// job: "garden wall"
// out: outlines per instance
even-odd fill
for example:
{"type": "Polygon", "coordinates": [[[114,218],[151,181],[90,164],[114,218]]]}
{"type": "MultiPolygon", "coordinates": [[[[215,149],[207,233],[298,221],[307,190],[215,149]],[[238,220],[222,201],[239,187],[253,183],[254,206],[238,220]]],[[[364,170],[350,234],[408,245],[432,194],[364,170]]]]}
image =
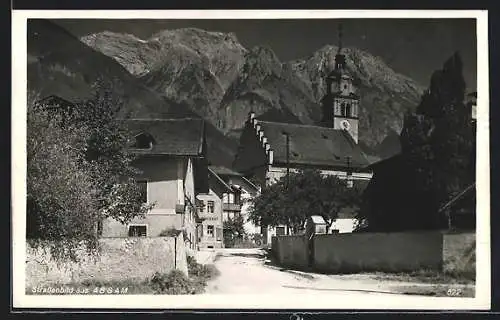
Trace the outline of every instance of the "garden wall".
{"type": "Polygon", "coordinates": [[[27,244],[26,267],[26,287],[30,287],[42,285],[80,283],[85,280],[104,281],[119,281],[127,279],[140,281],[148,279],[156,272],[166,273],[175,268],[187,274],[187,267],[186,252],[182,232],[176,237],[132,238],[105,238],[100,240],[101,251],[98,257],[89,257],[83,249],[78,252],[79,262],[56,263],[49,254],[42,246],[36,249],[27,244]]]}
{"type": "Polygon", "coordinates": [[[379,271],[399,272],[423,269],[440,270],[442,262],[442,235],[438,232],[428,232],[408,233],[357,233],[316,235],[314,241],[314,265],[317,270],[329,272],[346,272],[379,271]]]}
{"type": "Polygon", "coordinates": [[[307,247],[308,243],[304,235],[293,235],[289,236],[276,236],[272,237],[272,251],[274,256],[277,260],[280,265],[287,267],[302,269],[308,267],[308,251],[307,247]]]}
{"type": "MultiPolygon", "coordinates": [[[[470,275],[475,273],[475,233],[451,233],[435,231],[427,232],[373,233],[322,234],[314,236],[314,270],[332,273],[343,273],[377,271],[398,272],[409,272],[423,269],[443,271],[450,273],[466,273],[470,275]]],[[[308,245],[304,236],[286,236],[272,237],[272,251],[277,263],[285,267],[292,267],[298,269],[306,269],[308,264],[308,245]]]]}

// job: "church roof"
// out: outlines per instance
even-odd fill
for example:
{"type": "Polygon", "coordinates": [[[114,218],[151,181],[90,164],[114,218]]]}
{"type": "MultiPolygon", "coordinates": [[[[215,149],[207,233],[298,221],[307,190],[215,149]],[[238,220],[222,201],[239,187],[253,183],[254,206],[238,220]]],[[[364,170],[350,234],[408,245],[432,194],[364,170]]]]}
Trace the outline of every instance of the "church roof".
{"type": "Polygon", "coordinates": [[[144,154],[167,155],[198,156],[202,154],[204,141],[204,124],[202,119],[188,118],[182,119],[138,119],[122,120],[125,128],[129,130],[132,138],[142,133],[146,134],[151,137],[154,141],[152,148],[148,149],[133,149],[133,153],[144,154]]]}
{"type": "Polygon", "coordinates": [[[260,125],[273,153],[273,163],[286,164],[287,156],[286,135],[289,135],[289,164],[337,167],[347,167],[347,158],[348,156],[351,168],[359,168],[366,167],[369,163],[359,146],[355,142],[348,132],[331,128],[318,126],[272,122],[260,121],[256,121],[260,125]]]}

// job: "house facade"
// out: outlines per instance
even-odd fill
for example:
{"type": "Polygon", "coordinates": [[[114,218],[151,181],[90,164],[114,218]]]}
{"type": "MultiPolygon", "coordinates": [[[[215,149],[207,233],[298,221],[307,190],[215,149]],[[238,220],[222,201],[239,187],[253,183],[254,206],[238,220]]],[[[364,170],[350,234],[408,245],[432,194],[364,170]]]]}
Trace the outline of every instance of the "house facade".
{"type": "Polygon", "coordinates": [[[209,193],[202,193],[197,195],[197,200],[198,214],[202,220],[202,221],[198,228],[198,245],[200,249],[204,249],[223,248],[223,227],[222,206],[222,202],[220,196],[216,194],[213,187],[209,187],[209,193]]]}
{"type": "MultiPolygon", "coordinates": [[[[325,175],[333,175],[347,180],[347,186],[351,187],[358,182],[367,183],[372,177],[372,172],[368,167],[369,161],[358,145],[359,97],[353,84],[353,80],[347,69],[345,56],[343,56],[341,44],[335,59],[335,67],[326,80],[327,87],[325,96],[322,100],[323,108],[323,115],[321,125],[309,125],[273,122],[259,120],[254,112],[250,112],[240,138],[240,147],[233,163],[233,169],[254,182],[263,189],[279,180],[290,172],[306,169],[313,169],[318,170],[325,175]]],[[[265,239],[270,240],[273,235],[289,233],[285,225],[273,228],[262,226],[262,232],[265,239]]]]}
{"type": "Polygon", "coordinates": [[[165,231],[174,229],[185,232],[187,247],[194,250],[198,247],[198,230],[201,220],[197,213],[196,202],[196,195],[207,191],[206,143],[205,139],[204,122],[200,119],[189,119],[147,120],[138,119],[123,121],[124,126],[130,131],[130,151],[136,154],[137,158],[133,164],[139,171],[135,179],[140,185],[143,191],[143,202],[155,205],[144,217],[136,218],[125,225],[113,219],[109,218],[103,221],[101,228],[102,237],[132,237],[136,236],[155,237],[160,235],[165,231]]]}
{"type": "Polygon", "coordinates": [[[231,189],[222,194],[223,216],[223,220],[234,219],[235,216],[242,216],[244,221],[244,229],[247,234],[260,234],[260,226],[257,226],[248,220],[250,212],[251,203],[251,199],[258,195],[260,191],[258,187],[243,176],[243,175],[228,168],[219,166],[210,166],[209,169],[210,173],[222,180],[231,189]]]}

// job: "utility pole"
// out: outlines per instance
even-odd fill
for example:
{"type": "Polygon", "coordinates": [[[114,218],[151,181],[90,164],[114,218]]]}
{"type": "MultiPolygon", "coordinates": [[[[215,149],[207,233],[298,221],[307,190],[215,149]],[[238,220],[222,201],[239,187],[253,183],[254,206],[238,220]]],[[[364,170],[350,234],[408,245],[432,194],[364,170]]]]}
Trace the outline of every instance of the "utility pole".
{"type": "Polygon", "coordinates": [[[290,140],[289,133],[285,132],[283,132],[286,138],[286,162],[287,166],[286,171],[286,187],[288,190],[289,182],[290,164],[290,140]]]}
{"type": "Polygon", "coordinates": [[[347,187],[350,188],[351,186],[352,170],[351,169],[351,157],[349,156],[346,157],[347,166],[346,179],[347,183],[347,187]]]}
{"type": "MultiPolygon", "coordinates": [[[[290,140],[289,133],[284,131],[283,132],[284,136],[285,134],[286,142],[286,187],[286,191],[289,196],[289,182],[290,164],[290,158],[289,160],[290,154],[290,140]]],[[[287,234],[290,234],[289,226],[287,226],[287,234]]],[[[285,210],[288,210],[288,208],[285,208],[285,210]]]]}

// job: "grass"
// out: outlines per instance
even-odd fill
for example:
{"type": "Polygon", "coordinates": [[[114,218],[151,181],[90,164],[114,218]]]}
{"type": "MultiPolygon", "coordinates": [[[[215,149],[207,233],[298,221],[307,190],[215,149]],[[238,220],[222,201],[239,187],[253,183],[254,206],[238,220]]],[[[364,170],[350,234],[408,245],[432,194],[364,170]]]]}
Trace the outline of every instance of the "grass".
{"type": "Polygon", "coordinates": [[[208,281],[221,274],[214,265],[202,265],[196,262],[194,258],[188,256],[187,260],[188,266],[188,276],[178,270],[172,270],[168,273],[156,273],[148,280],[126,279],[119,281],[102,281],[90,279],[77,283],[45,285],[33,288],[26,288],[26,294],[49,294],[53,295],[84,294],[196,294],[203,293],[208,281]]]}
{"type": "Polygon", "coordinates": [[[406,282],[414,282],[436,284],[475,284],[475,274],[471,273],[448,273],[440,272],[432,270],[424,270],[420,270],[412,272],[390,273],[384,273],[378,272],[374,273],[374,278],[378,280],[388,280],[406,282]]]}

